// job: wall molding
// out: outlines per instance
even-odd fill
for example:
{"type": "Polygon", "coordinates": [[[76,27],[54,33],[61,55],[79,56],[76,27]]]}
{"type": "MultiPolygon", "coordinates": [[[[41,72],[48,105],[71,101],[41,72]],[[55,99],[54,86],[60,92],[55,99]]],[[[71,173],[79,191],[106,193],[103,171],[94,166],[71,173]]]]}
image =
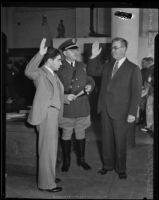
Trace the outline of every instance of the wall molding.
{"type": "Polygon", "coordinates": [[[40,8],[36,7],[38,8],[15,8],[17,9],[13,12],[25,13],[26,12],[39,12],[42,13],[40,12],[50,11],[54,11],[69,10],[74,10],[77,8],[40,8]]]}

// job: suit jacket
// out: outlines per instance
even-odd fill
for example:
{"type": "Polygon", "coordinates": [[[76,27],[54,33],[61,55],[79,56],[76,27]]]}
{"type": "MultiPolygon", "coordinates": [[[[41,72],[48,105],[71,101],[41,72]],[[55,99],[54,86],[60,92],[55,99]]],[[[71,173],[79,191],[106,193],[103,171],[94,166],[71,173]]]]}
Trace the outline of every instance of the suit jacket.
{"type": "MultiPolygon", "coordinates": [[[[64,86],[65,95],[66,94],[70,93],[75,94],[77,94],[85,88],[86,84],[90,84],[92,86],[92,90],[94,89],[95,83],[93,79],[87,75],[86,69],[86,65],[81,62],[75,61],[75,66],[73,67],[65,60],[63,60],[61,68],[57,72],[60,79],[64,86]],[[71,91],[69,91],[71,82],[72,81],[71,91]],[[75,71],[75,75],[72,79],[73,75],[74,71],[75,71]]],[[[64,104],[64,112],[63,116],[67,118],[86,117],[90,114],[90,106],[89,102],[88,95],[82,95],[75,100],[70,102],[70,104],[64,104]]]]}
{"type": "Polygon", "coordinates": [[[88,73],[94,75],[95,75],[97,71],[97,75],[102,75],[101,86],[98,102],[98,112],[104,111],[106,109],[111,118],[119,120],[123,119],[127,120],[126,119],[129,114],[136,116],[138,107],[140,101],[141,95],[142,81],[141,72],[138,66],[131,62],[126,58],[126,59],[120,67],[114,76],[111,79],[112,73],[112,72],[115,61],[113,61],[107,64],[104,64],[101,68],[101,66],[98,67],[99,63],[97,58],[90,60],[90,61],[88,65],[88,73]]]}
{"type": "Polygon", "coordinates": [[[49,106],[53,106],[59,110],[59,119],[62,117],[63,113],[64,94],[64,90],[63,86],[61,82],[56,74],[53,76],[50,71],[49,71],[43,66],[40,68],[38,68],[41,61],[43,57],[40,53],[37,53],[31,60],[28,64],[25,70],[25,75],[29,78],[33,80],[35,85],[36,89],[35,95],[33,100],[33,104],[28,117],[28,122],[33,125],[39,125],[44,119],[46,117],[49,106]]]}

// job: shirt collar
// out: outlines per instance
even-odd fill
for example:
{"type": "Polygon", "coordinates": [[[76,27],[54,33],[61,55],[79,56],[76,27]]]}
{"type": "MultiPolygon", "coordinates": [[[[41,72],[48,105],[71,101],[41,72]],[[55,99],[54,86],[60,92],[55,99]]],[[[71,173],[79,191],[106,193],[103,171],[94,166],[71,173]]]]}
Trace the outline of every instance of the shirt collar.
{"type": "Polygon", "coordinates": [[[47,68],[52,74],[54,77],[54,73],[53,70],[52,70],[47,66],[45,64],[45,68],[47,68]]]}
{"type": "Polygon", "coordinates": [[[118,68],[122,65],[126,58],[126,57],[121,58],[123,59],[118,60],[118,68]]]}
{"type": "Polygon", "coordinates": [[[71,62],[72,63],[74,68],[75,65],[75,61],[72,61],[72,62],[68,60],[66,58],[66,60],[71,66],[71,62]]]}

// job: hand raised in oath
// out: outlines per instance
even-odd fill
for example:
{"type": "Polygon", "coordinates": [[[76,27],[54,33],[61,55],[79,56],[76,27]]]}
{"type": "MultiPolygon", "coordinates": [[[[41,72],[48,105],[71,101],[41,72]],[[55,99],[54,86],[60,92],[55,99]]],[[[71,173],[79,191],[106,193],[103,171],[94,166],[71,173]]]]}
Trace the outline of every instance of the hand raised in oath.
{"type": "Polygon", "coordinates": [[[99,55],[102,49],[103,48],[99,48],[99,44],[100,45],[98,41],[95,41],[92,45],[92,56],[89,58],[94,58],[98,55],[99,55]]]}
{"type": "Polygon", "coordinates": [[[47,48],[49,48],[45,46],[46,44],[46,38],[43,38],[40,44],[40,53],[41,55],[45,55],[47,51],[47,48]]]}

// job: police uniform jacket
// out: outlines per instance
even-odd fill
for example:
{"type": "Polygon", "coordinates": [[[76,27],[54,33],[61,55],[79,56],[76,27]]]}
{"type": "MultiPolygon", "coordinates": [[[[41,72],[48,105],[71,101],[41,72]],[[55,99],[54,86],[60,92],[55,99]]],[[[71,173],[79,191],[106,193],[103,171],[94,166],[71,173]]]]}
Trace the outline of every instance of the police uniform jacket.
{"type": "MultiPolygon", "coordinates": [[[[77,61],[75,61],[75,65],[74,67],[65,60],[64,59],[62,65],[60,68],[58,72],[58,75],[60,79],[64,86],[64,93],[67,94],[77,94],[84,89],[87,84],[91,84],[92,88],[91,92],[92,91],[95,85],[95,83],[93,79],[89,76],[87,74],[86,69],[86,65],[81,62],[77,61]]],[[[64,104],[64,106],[63,117],[70,118],[86,117],[87,116],[90,114],[90,107],[88,95],[85,94],[81,96],[70,102],[70,104],[64,104]]]]}

